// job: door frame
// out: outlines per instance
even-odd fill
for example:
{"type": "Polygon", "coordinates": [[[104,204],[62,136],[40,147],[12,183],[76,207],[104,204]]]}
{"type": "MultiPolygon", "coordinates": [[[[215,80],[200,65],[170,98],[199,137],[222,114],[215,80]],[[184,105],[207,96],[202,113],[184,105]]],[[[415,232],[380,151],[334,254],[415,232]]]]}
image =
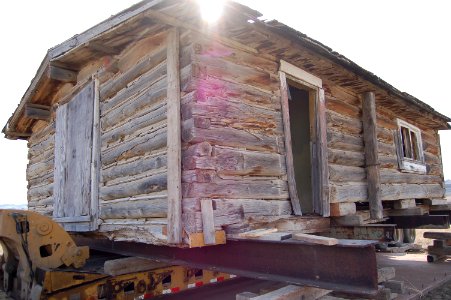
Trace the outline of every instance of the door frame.
{"type": "Polygon", "coordinates": [[[302,215],[302,209],[300,199],[303,195],[298,195],[296,184],[293,160],[289,107],[289,91],[288,80],[304,88],[309,91],[309,98],[311,109],[311,123],[313,131],[311,145],[312,173],[312,186],[313,204],[314,212],[325,217],[330,217],[329,190],[329,178],[327,148],[327,131],[325,97],[321,79],[281,59],[279,73],[282,114],[284,129],[287,175],[289,192],[293,210],[295,215],[302,215]]]}

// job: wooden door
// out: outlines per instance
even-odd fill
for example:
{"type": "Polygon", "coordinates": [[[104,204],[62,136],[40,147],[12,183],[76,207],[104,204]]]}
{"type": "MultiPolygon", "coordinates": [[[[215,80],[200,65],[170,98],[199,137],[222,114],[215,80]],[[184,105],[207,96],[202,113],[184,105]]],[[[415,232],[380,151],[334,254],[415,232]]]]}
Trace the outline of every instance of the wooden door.
{"type": "Polygon", "coordinates": [[[93,226],[96,208],[92,204],[93,189],[98,187],[93,185],[93,180],[96,174],[92,172],[93,157],[94,125],[94,84],[90,83],[80,90],[69,102],[58,107],[56,113],[55,156],[54,183],[54,210],[53,215],[55,220],[63,225],[66,230],[73,231],[89,231],[94,229],[93,226]]]}

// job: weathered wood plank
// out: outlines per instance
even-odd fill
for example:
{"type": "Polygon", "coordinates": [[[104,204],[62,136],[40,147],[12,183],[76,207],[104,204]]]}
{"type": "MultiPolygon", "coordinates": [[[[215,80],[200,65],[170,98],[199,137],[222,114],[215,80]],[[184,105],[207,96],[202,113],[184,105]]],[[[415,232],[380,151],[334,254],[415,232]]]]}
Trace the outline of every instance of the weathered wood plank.
{"type": "Polygon", "coordinates": [[[213,198],[236,198],[240,199],[244,198],[253,199],[289,199],[287,182],[283,180],[252,180],[243,178],[242,180],[222,180],[217,182],[207,183],[183,183],[183,197],[190,198],[204,197],[213,198]]]}
{"type": "Polygon", "coordinates": [[[124,162],[124,163],[113,165],[110,167],[103,169],[101,173],[101,178],[104,183],[106,183],[117,178],[131,176],[162,168],[167,166],[167,157],[165,152],[161,152],[150,155],[143,155],[136,159],[124,162]]]}
{"type": "Polygon", "coordinates": [[[183,121],[183,128],[182,137],[184,142],[191,143],[195,143],[208,142],[212,144],[231,147],[241,148],[245,148],[249,150],[255,150],[270,151],[280,153],[283,151],[283,146],[279,141],[278,137],[259,134],[255,134],[242,130],[232,128],[213,126],[207,129],[199,128],[196,127],[193,119],[183,121]]]}
{"type": "Polygon", "coordinates": [[[103,166],[107,166],[113,163],[135,157],[144,155],[145,154],[166,147],[167,143],[167,131],[166,127],[163,127],[144,135],[125,141],[119,144],[112,148],[102,149],[102,157],[101,161],[103,166]]]}
{"type": "Polygon", "coordinates": [[[329,164],[329,177],[330,181],[341,182],[360,182],[365,181],[366,177],[366,173],[364,168],[361,167],[345,166],[346,165],[329,164]]]}
{"type": "Polygon", "coordinates": [[[213,207],[212,200],[210,199],[201,199],[200,203],[201,205],[202,222],[202,226],[204,238],[204,243],[207,245],[212,245],[216,244],[215,231],[215,224],[213,212],[213,207]]]}
{"type": "Polygon", "coordinates": [[[414,183],[418,184],[425,183],[423,184],[434,183],[440,183],[443,181],[441,177],[437,175],[430,175],[410,173],[405,173],[401,172],[397,169],[380,168],[381,183],[414,183]]]}
{"type": "Polygon", "coordinates": [[[381,184],[381,196],[382,200],[412,199],[431,198],[443,198],[445,191],[441,184],[381,184]]]}
{"type": "Polygon", "coordinates": [[[54,202],[53,217],[64,217],[64,208],[63,204],[64,194],[64,189],[66,182],[66,149],[67,129],[67,104],[59,107],[56,111],[56,125],[54,143],[55,143],[54,186],[54,202]]]}
{"type": "Polygon", "coordinates": [[[167,217],[167,211],[168,207],[167,202],[167,197],[163,196],[157,198],[153,198],[134,200],[135,199],[126,200],[119,202],[113,202],[107,201],[103,202],[100,206],[100,218],[103,219],[130,218],[130,219],[137,218],[151,218],[158,217],[163,218],[167,217]]]}
{"type": "Polygon", "coordinates": [[[333,149],[329,149],[328,154],[328,159],[330,164],[344,165],[345,166],[363,167],[365,163],[364,160],[364,153],[360,152],[350,151],[337,150],[333,149]]]}
{"type": "Polygon", "coordinates": [[[288,88],[285,72],[279,72],[279,76],[281,96],[281,101],[282,115],[284,130],[284,138],[286,153],[285,153],[288,184],[289,194],[292,205],[294,215],[302,215],[302,208],[301,208],[299,196],[297,192],[295,173],[294,166],[294,161],[292,149],[292,144],[290,122],[288,88]]]}
{"type": "Polygon", "coordinates": [[[173,244],[180,244],[182,241],[182,208],[181,203],[182,199],[181,168],[181,125],[180,102],[181,98],[180,85],[180,63],[179,59],[180,55],[180,43],[178,28],[174,28],[169,31],[167,42],[168,43],[167,54],[167,87],[168,109],[167,147],[168,166],[167,177],[168,199],[168,243],[173,244]]]}
{"type": "Polygon", "coordinates": [[[315,206],[318,210],[317,211],[321,213],[323,217],[328,217],[330,214],[329,183],[328,151],[327,136],[326,106],[325,99],[325,94],[323,89],[319,87],[318,92],[318,100],[316,104],[316,108],[317,122],[316,126],[317,132],[317,150],[318,172],[319,199],[315,199],[315,206]]]}
{"type": "Polygon", "coordinates": [[[304,241],[310,243],[323,245],[330,246],[338,244],[338,240],[334,238],[312,235],[300,233],[293,233],[292,238],[296,240],[299,240],[304,241]]]}
{"type": "Polygon", "coordinates": [[[345,203],[331,203],[330,206],[330,216],[335,217],[340,216],[351,215],[356,213],[356,207],[355,203],[343,202],[345,203]]]}
{"type": "Polygon", "coordinates": [[[221,175],[241,175],[280,176],[286,174],[285,165],[285,159],[282,155],[274,153],[267,153],[219,147],[214,147],[213,152],[213,156],[205,156],[201,157],[195,156],[187,157],[184,155],[183,163],[184,169],[214,169],[221,175]]]}
{"type": "Polygon", "coordinates": [[[167,189],[167,173],[164,169],[158,173],[142,177],[140,173],[140,177],[136,176],[132,176],[126,181],[118,183],[118,184],[103,186],[100,189],[100,199],[105,200],[109,200],[140,195],[144,195],[165,190],[167,189]]]}

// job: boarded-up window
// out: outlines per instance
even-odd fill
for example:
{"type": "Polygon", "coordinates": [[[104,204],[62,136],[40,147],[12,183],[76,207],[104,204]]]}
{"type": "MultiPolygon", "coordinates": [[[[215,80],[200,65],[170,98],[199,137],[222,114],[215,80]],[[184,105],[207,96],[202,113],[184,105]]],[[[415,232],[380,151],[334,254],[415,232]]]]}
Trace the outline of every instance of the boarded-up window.
{"type": "Polygon", "coordinates": [[[93,188],[99,188],[92,183],[96,176],[94,171],[92,173],[94,130],[94,83],[90,83],[80,90],[69,102],[58,107],[56,114],[55,157],[54,184],[54,219],[62,224],[66,230],[73,231],[89,231],[95,229],[93,225],[96,221],[92,219],[96,214],[96,208],[92,200],[93,188]]]}
{"type": "Polygon", "coordinates": [[[421,139],[421,133],[420,129],[404,121],[398,119],[398,134],[396,134],[397,151],[398,157],[399,166],[402,171],[413,172],[426,173],[426,167],[424,163],[424,158],[421,139]]]}

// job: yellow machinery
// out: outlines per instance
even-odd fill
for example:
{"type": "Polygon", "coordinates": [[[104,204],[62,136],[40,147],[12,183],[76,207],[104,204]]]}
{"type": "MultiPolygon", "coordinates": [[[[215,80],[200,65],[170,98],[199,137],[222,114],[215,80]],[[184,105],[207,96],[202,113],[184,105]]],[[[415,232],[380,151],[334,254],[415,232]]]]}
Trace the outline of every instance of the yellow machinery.
{"type": "Polygon", "coordinates": [[[95,252],[90,256],[88,247],[77,247],[70,235],[60,226],[51,219],[30,211],[14,210],[0,210],[0,242],[4,252],[0,275],[3,279],[3,289],[12,297],[16,299],[65,299],[69,300],[86,299],[147,299],[158,295],[175,293],[181,291],[202,286],[209,283],[222,281],[234,277],[232,275],[211,271],[169,265],[136,258],[117,256],[111,254],[95,252]]]}

